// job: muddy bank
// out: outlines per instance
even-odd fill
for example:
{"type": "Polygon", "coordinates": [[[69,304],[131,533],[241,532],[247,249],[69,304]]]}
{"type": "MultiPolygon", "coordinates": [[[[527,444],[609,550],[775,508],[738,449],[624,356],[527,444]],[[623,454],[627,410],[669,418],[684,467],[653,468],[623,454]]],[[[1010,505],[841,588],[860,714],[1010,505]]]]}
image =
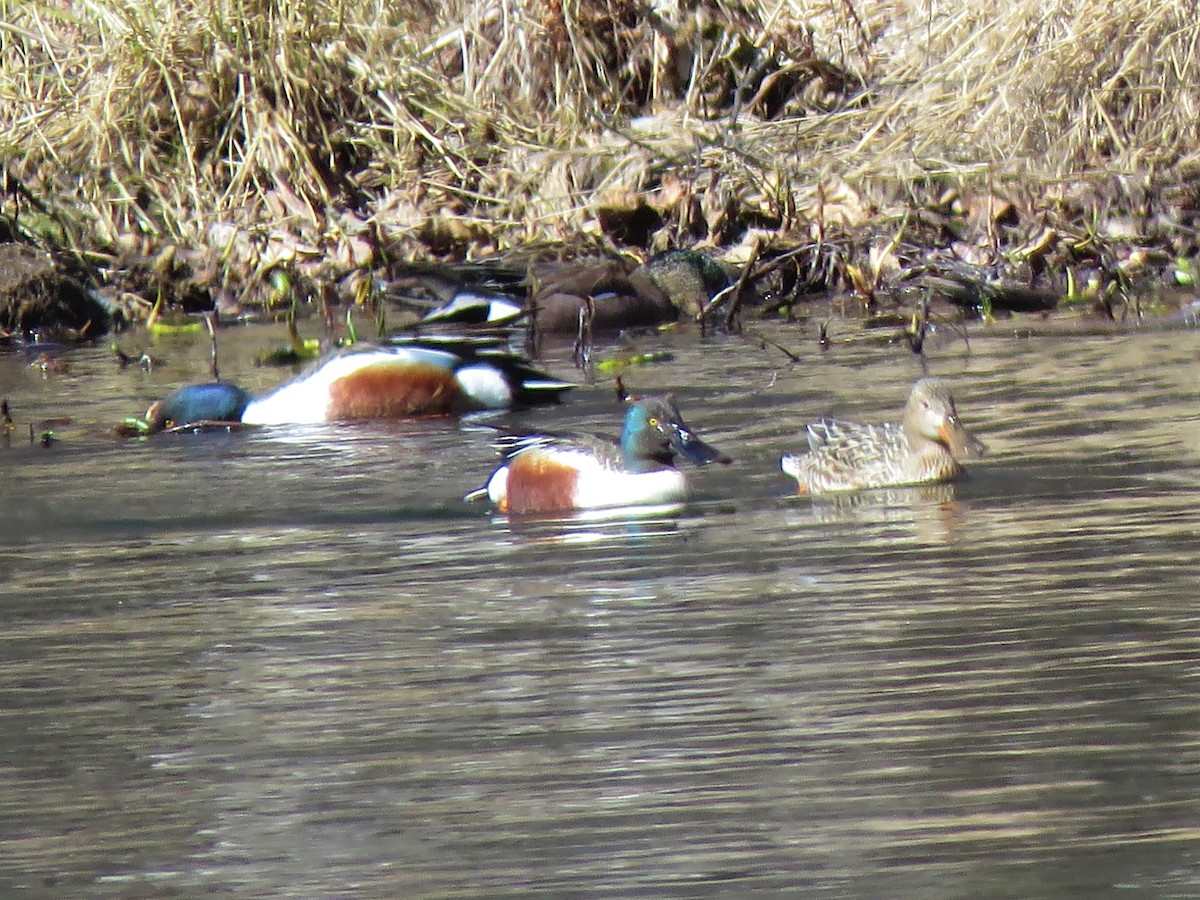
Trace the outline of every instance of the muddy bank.
{"type": "Polygon", "coordinates": [[[0,244],[0,337],[7,338],[12,336],[78,340],[98,337],[109,331],[114,321],[112,312],[96,295],[77,280],[61,270],[50,256],[29,247],[13,243],[0,244]]]}
{"type": "Polygon", "coordinates": [[[229,283],[213,283],[175,260],[165,268],[151,260],[110,271],[107,285],[85,287],[86,273],[69,273],[45,253],[17,244],[0,244],[0,329],[5,339],[84,342],[131,324],[200,328],[198,317],[216,312],[216,322],[357,319],[362,337],[420,329],[460,330],[504,326],[528,330],[531,336],[600,334],[672,323],[706,330],[753,331],[757,321],[780,319],[806,323],[812,338],[823,342],[841,334],[852,339],[908,341],[918,353],[927,334],[956,327],[963,333],[991,330],[1021,335],[1117,333],[1131,328],[1193,326],[1197,318],[1190,268],[1164,253],[1135,280],[1116,266],[1061,267],[1057,272],[1023,280],[1014,266],[974,266],[948,259],[939,247],[909,245],[864,254],[875,267],[859,266],[848,246],[831,243],[765,250],[739,266],[702,251],[668,251],[637,265],[631,253],[600,258],[583,245],[575,257],[565,246],[549,251],[527,248],[473,263],[430,261],[382,265],[348,282],[286,266],[232,294],[229,283]],[[505,320],[494,319],[496,305],[508,310],[505,320]]]}
{"type": "MultiPolygon", "coordinates": [[[[14,154],[0,166],[0,223],[21,239],[83,261],[84,284],[144,318],[161,299],[164,312],[270,315],[294,305],[321,310],[391,304],[403,264],[483,265],[531,255],[567,263],[594,254],[620,262],[622,276],[666,250],[696,250],[751,272],[746,282],[761,302],[706,299],[707,324],[734,327],[754,315],[800,316],[812,298],[844,297],[853,316],[916,312],[946,293],[962,319],[1082,312],[1115,320],[1154,313],[1156,285],[1192,285],[1200,223],[1200,192],[1196,188],[1197,23],[1186,4],[1087,3],[1056,11],[1059,28],[1044,28],[1045,5],[1031,2],[932,10],[893,4],[834,5],[704,2],[648,12],[629,4],[516,2],[505,16],[482,15],[474,2],[374,11],[355,4],[230,5],[224,0],[135,8],[103,0],[66,19],[57,0],[14,5],[9,31],[15,64],[0,64],[14,154]],[[65,47],[80,47],[78,79],[60,78],[65,47]],[[145,40],[114,39],[114,23],[145,40]],[[244,54],[245,41],[277,51],[244,54]]],[[[36,308],[53,312],[55,323],[90,336],[95,322],[69,306],[9,304],[8,330],[42,328],[36,308]]],[[[519,262],[524,297],[535,290],[519,262]]]]}

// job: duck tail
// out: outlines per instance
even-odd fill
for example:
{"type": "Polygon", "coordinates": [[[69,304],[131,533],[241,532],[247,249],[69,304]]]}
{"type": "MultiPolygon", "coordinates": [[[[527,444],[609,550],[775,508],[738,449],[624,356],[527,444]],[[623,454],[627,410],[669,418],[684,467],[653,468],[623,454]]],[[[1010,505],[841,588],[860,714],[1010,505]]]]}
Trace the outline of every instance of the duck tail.
{"type": "Polygon", "coordinates": [[[538,398],[540,403],[543,399],[557,400],[564,393],[577,386],[572,383],[555,379],[538,373],[538,377],[526,377],[520,383],[520,388],[538,398]]]}
{"type": "Polygon", "coordinates": [[[507,367],[507,372],[514,389],[514,402],[518,405],[533,405],[558,402],[562,395],[577,386],[575,384],[555,378],[522,362],[514,361],[507,367]]]}
{"type": "Polygon", "coordinates": [[[782,457],[780,463],[781,468],[784,473],[792,477],[799,479],[800,473],[800,455],[789,454],[782,457]]]}

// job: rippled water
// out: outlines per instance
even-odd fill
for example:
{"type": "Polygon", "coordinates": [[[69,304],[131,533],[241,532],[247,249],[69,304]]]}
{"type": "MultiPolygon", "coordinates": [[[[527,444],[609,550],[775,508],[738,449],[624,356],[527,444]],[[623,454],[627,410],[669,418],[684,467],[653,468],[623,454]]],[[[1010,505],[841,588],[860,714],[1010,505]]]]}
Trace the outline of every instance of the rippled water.
{"type": "MultiPolygon", "coordinates": [[[[1200,897],[1200,605],[1197,596],[1200,335],[1193,331],[1065,338],[1017,338],[1001,328],[933,346],[927,368],[953,383],[963,417],[992,450],[961,484],[816,502],[792,496],[776,459],[798,445],[801,423],[824,412],[869,420],[895,415],[922,366],[903,348],[842,343],[820,354],[810,331],[781,324],[767,336],[801,353],[800,366],[748,339],[643,338],[638,348],[671,345],[675,361],[629,374],[634,390],[674,389],[690,424],[737,460],[732,467],[693,471],[694,501],[680,512],[637,520],[508,522],[460,498],[484,480],[494,461],[486,422],[397,424],[115,440],[105,429],[177,383],[204,377],[207,346],[165,345],[157,371],[117,370],[103,349],[68,354],[71,371],[44,376],[15,356],[0,357],[0,387],[19,426],[0,456],[3,514],[0,526],[0,894],[120,896],[699,896],[773,893],[861,897],[1200,897]],[[28,444],[27,422],[63,416],[50,448],[28,444]]],[[[620,413],[607,384],[585,386],[560,407],[490,420],[547,427],[614,430],[620,413]]],[[[250,331],[223,336],[223,374],[262,388],[283,376],[249,365],[268,335],[250,331]]],[[[544,360],[557,375],[573,374],[565,350],[544,360]]]]}

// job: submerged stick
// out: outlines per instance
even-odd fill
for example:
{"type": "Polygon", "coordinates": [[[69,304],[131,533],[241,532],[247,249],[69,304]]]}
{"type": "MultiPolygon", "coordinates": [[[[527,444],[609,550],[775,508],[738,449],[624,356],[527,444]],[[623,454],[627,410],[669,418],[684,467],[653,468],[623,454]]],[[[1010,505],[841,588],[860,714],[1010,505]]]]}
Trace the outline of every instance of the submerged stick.
{"type": "Polygon", "coordinates": [[[577,337],[574,349],[575,364],[580,368],[586,368],[591,361],[593,341],[594,297],[589,293],[583,296],[579,312],[579,319],[577,337]]]}
{"type": "Polygon", "coordinates": [[[766,337],[760,333],[752,331],[748,331],[744,333],[750,337],[759,342],[760,349],[765,349],[769,346],[775,348],[781,352],[794,364],[801,362],[801,357],[777,342],[766,337]]]}

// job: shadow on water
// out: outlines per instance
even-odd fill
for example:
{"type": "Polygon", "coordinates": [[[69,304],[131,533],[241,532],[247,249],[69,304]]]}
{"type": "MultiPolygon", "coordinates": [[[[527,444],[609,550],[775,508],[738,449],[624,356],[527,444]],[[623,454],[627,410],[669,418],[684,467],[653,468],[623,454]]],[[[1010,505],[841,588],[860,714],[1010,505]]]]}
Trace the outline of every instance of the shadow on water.
{"type": "MultiPolygon", "coordinates": [[[[674,389],[690,424],[737,460],[731,468],[692,470],[694,502],[648,515],[511,520],[461,500],[495,465],[489,429],[455,422],[263,431],[118,443],[95,426],[137,411],[162,385],[114,376],[84,354],[71,377],[92,386],[85,404],[8,372],[3,388],[21,414],[40,417],[64,402],[74,424],[53,448],[13,447],[4,456],[0,654],[0,828],[5,836],[0,885],[5,893],[167,897],[215,892],[279,896],[707,895],[761,893],[878,897],[1192,897],[1200,893],[1200,619],[1194,589],[1200,423],[1193,336],[1136,335],[1054,342],[973,339],[971,356],[935,358],[930,366],[953,382],[964,419],[992,448],[961,483],[818,500],[798,497],[777,466],[807,419],[826,413],[877,420],[897,410],[918,370],[911,358],[838,348],[794,369],[737,340],[678,344],[673,364],[638,371],[638,390],[674,389]]],[[[607,385],[593,385],[559,408],[503,419],[503,424],[614,431],[619,413],[607,385]]]]}

